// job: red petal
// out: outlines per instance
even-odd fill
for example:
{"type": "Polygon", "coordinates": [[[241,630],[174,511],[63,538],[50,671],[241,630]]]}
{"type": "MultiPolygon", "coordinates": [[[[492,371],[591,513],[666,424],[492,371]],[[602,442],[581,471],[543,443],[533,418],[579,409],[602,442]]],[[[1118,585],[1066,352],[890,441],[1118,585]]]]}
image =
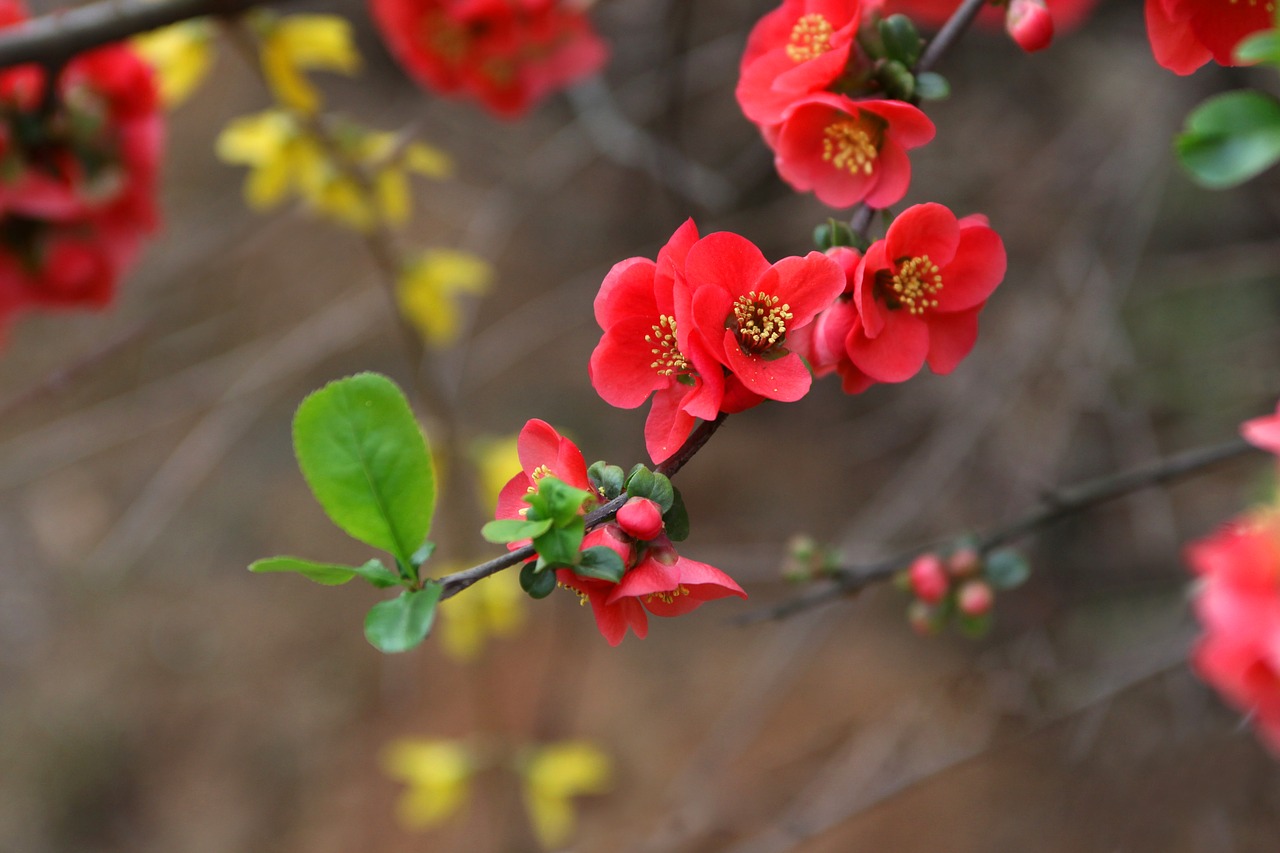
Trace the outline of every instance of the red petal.
{"type": "Polygon", "coordinates": [[[653,366],[652,345],[644,337],[652,332],[653,325],[648,318],[640,319],[632,317],[613,325],[603,336],[593,352],[589,364],[589,373],[592,385],[601,398],[611,405],[628,409],[640,406],[654,390],[669,386],[673,382],[669,377],[661,376],[653,366]]]}
{"type": "Polygon", "coordinates": [[[889,269],[889,262],[886,256],[886,242],[882,240],[872,244],[854,275],[854,301],[862,322],[863,332],[869,339],[879,336],[884,327],[888,311],[875,297],[875,277],[878,272],[889,269]]]}
{"type": "Polygon", "coordinates": [[[656,266],[653,261],[638,256],[620,262],[614,265],[603,281],[594,301],[594,312],[597,323],[605,330],[626,318],[635,316],[656,319],[659,312],[654,299],[654,282],[656,266]]]}
{"type": "Polygon", "coordinates": [[[724,344],[729,368],[741,381],[746,390],[764,397],[784,402],[791,402],[801,399],[809,390],[812,378],[800,357],[794,353],[789,353],[780,358],[769,360],[760,356],[744,354],[737,342],[736,335],[730,330],[725,330],[724,344]]]}
{"type": "Polygon", "coordinates": [[[545,465],[550,469],[556,465],[559,454],[559,445],[561,437],[557,431],[546,422],[539,419],[530,419],[520,433],[517,440],[517,449],[522,468],[526,474],[530,474],[538,468],[545,465]]]}
{"type": "Polygon", "coordinates": [[[931,370],[938,374],[949,374],[971,351],[976,343],[978,332],[978,318],[980,307],[967,311],[948,314],[932,314],[928,320],[929,338],[929,346],[927,358],[931,370]]]}
{"type": "Polygon", "coordinates": [[[943,284],[941,292],[937,294],[938,312],[953,312],[981,306],[1003,279],[1006,272],[1007,262],[1003,242],[995,231],[985,226],[976,225],[960,228],[960,239],[954,259],[941,269],[943,284]]]}
{"type": "Polygon", "coordinates": [[[840,265],[824,254],[814,251],[803,257],[789,257],[781,259],[773,268],[777,274],[776,289],[769,293],[788,305],[793,317],[787,324],[789,329],[806,326],[821,311],[829,308],[845,287],[846,280],[844,272],[840,265]]]}
{"type": "Polygon", "coordinates": [[[953,213],[944,206],[936,203],[927,203],[909,207],[892,222],[885,237],[887,259],[896,267],[901,259],[927,255],[933,263],[942,268],[953,260],[958,246],[960,233],[957,220],[953,213]]]}
{"type": "Polygon", "coordinates": [[[702,238],[690,250],[686,259],[685,270],[686,279],[696,294],[702,287],[715,287],[730,295],[731,299],[744,294],[753,289],[756,282],[771,266],[758,248],[746,238],[731,232],[717,232],[702,238]]]}
{"type": "Polygon", "coordinates": [[[885,312],[885,325],[880,335],[873,339],[866,337],[859,326],[854,328],[846,345],[853,364],[877,382],[901,382],[914,376],[923,365],[929,349],[929,328],[921,318],[900,310],[885,312]]]}
{"type": "Polygon", "coordinates": [[[1156,63],[1180,75],[1190,74],[1208,61],[1211,55],[1209,50],[1195,37],[1186,21],[1173,18],[1166,9],[1164,0],[1146,0],[1145,14],[1149,38],[1156,63]]]}
{"type": "Polygon", "coordinates": [[[654,397],[644,428],[646,448],[655,463],[660,463],[668,458],[678,450],[693,429],[695,419],[690,415],[679,408],[680,399],[676,394],[668,392],[658,392],[654,397]]]}
{"type": "Polygon", "coordinates": [[[881,146],[873,175],[875,182],[866,197],[866,202],[869,206],[879,209],[890,207],[900,201],[905,195],[910,184],[911,172],[910,162],[903,148],[891,138],[887,138],[881,146]]]}
{"type": "Polygon", "coordinates": [[[640,563],[625,574],[622,580],[614,589],[607,600],[611,604],[626,598],[636,598],[655,593],[675,591],[682,579],[676,565],[667,566],[648,555],[640,563]]]}

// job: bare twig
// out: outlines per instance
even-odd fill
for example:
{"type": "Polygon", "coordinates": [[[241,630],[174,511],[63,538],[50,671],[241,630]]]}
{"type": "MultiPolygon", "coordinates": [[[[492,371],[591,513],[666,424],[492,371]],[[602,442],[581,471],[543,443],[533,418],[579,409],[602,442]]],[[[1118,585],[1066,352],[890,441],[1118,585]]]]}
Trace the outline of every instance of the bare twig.
{"type": "Polygon", "coordinates": [[[20,408],[45,396],[57,393],[63,390],[77,377],[100,364],[141,337],[149,329],[150,321],[141,321],[129,327],[94,350],[52,373],[36,384],[0,402],[0,419],[6,418],[20,408]]]}
{"type": "Polygon", "coordinates": [[[950,17],[927,47],[913,70],[917,73],[931,70],[968,29],[988,0],[965,0],[950,17]]]}

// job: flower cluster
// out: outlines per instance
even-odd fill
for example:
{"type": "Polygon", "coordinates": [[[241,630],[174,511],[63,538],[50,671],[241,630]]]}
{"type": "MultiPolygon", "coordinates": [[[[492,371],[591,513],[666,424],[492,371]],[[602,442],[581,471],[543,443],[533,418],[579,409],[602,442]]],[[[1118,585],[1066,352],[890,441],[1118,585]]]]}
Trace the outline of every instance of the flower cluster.
{"type": "MultiPolygon", "coordinates": [[[[1192,656],[1199,675],[1215,687],[1233,706],[1250,715],[1265,743],[1280,755],[1280,509],[1270,507],[1235,520],[1213,534],[1189,545],[1185,557],[1198,577],[1193,606],[1204,630],[1192,656]]],[[[1241,428],[1246,439],[1264,449],[1280,455],[1280,409],[1275,415],[1248,421],[1241,428]]]]}
{"type": "Polygon", "coordinates": [[[600,69],[608,53],[583,12],[561,0],[370,0],[372,15],[394,56],[420,85],[438,93],[475,99],[496,114],[506,118],[518,117],[541,98],[600,69]]]}
{"type": "Polygon", "coordinates": [[[1146,0],[1145,11],[1149,38],[1156,61],[1166,68],[1182,75],[1190,74],[1211,59],[1222,65],[1239,65],[1234,55],[1236,46],[1248,35],[1275,27],[1275,4],[1270,0],[1232,0],[1226,3],[1219,0],[1146,0]]]}
{"type": "MultiPolygon", "coordinates": [[[[688,613],[704,602],[732,595],[747,597],[737,582],[718,569],[679,555],[672,543],[661,506],[650,497],[632,496],[618,512],[614,520],[587,532],[581,542],[581,550],[605,548],[617,555],[624,569],[618,580],[585,574],[573,568],[555,568],[556,585],[576,593],[583,604],[590,604],[600,632],[612,646],[620,643],[629,628],[640,638],[647,636],[647,613],[667,617],[688,613]]],[[[525,498],[537,492],[541,481],[549,477],[603,498],[621,494],[622,472],[618,468],[611,484],[589,474],[584,458],[576,446],[544,421],[531,419],[519,434],[518,447],[522,471],[513,476],[501,492],[495,517],[500,520],[527,519],[530,508],[525,498]]]]}
{"type": "MultiPolygon", "coordinates": [[[[158,96],[150,67],[127,48],[116,44],[76,56],[53,80],[48,70],[32,64],[0,70],[0,320],[25,307],[102,307],[112,299],[118,279],[132,263],[144,237],[158,226],[154,198],[163,133],[158,96]]],[[[0,6],[0,27],[26,19],[23,7],[11,1],[0,6]]]]}

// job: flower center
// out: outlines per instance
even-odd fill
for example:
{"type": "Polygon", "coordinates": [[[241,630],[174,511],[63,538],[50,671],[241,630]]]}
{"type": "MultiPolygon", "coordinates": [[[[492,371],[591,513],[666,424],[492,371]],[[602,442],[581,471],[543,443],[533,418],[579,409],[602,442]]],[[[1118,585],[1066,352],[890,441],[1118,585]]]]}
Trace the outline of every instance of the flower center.
{"type": "Polygon", "coordinates": [[[831,163],[836,168],[856,175],[860,173],[871,176],[878,153],[877,135],[869,132],[862,122],[849,118],[842,118],[833,122],[826,127],[823,134],[823,160],[831,163]]]}
{"type": "Polygon", "coordinates": [[[668,591],[651,593],[645,597],[646,602],[653,601],[655,598],[666,604],[672,604],[676,598],[683,595],[685,596],[690,595],[690,591],[685,586],[681,585],[675,589],[668,591]]]}
{"type": "Polygon", "coordinates": [[[926,308],[937,308],[938,302],[935,296],[943,289],[943,282],[938,266],[931,261],[927,254],[916,257],[912,257],[900,263],[897,273],[893,274],[890,287],[892,299],[898,303],[897,307],[905,308],[913,315],[923,314],[926,308]]]}
{"type": "Polygon", "coordinates": [[[737,337],[744,351],[753,354],[761,354],[785,341],[786,322],[794,318],[787,303],[779,304],[780,299],[763,292],[751,291],[747,296],[739,296],[733,307],[737,328],[737,337]]]}
{"type": "Polygon", "coordinates": [[[793,28],[786,50],[788,57],[796,63],[801,63],[815,58],[831,50],[830,40],[835,28],[821,14],[811,13],[799,18],[793,28]]]}
{"type": "Polygon", "coordinates": [[[676,376],[690,373],[689,364],[678,348],[676,336],[676,319],[669,315],[660,315],[659,324],[652,325],[652,334],[646,334],[645,339],[651,346],[651,353],[654,357],[651,367],[661,376],[676,376]]]}

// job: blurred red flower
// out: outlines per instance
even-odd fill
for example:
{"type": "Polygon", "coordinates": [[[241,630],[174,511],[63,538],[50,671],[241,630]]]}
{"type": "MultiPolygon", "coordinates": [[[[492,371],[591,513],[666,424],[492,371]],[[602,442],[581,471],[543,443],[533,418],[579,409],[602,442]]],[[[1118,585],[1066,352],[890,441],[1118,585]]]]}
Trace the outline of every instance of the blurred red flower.
{"type": "Polygon", "coordinates": [[[1145,11],[1149,37],[1156,62],[1180,75],[1189,74],[1212,59],[1221,65],[1236,65],[1234,50],[1241,40],[1252,33],[1275,27],[1273,0],[1246,0],[1226,2],[1219,0],[1146,0],[1145,11]]]}

